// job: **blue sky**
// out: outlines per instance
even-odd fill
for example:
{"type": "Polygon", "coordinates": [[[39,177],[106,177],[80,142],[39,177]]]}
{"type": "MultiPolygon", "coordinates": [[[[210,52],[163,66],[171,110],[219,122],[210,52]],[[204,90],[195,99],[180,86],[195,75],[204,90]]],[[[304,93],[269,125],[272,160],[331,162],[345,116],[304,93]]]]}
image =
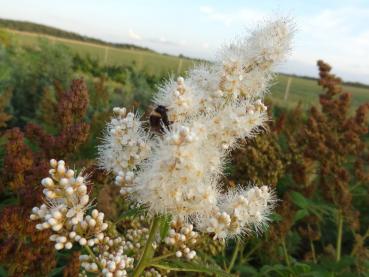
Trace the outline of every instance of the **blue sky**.
{"type": "Polygon", "coordinates": [[[284,72],[315,76],[317,72],[315,64],[317,59],[324,59],[334,67],[334,71],[345,79],[369,83],[369,0],[363,1],[354,0],[348,1],[320,1],[314,0],[306,1],[290,0],[268,1],[262,0],[242,1],[238,0],[230,1],[159,0],[155,1],[77,0],[50,1],[44,0],[0,0],[0,17],[5,18],[31,21],[41,23],[114,42],[127,42],[149,47],[160,52],[211,59],[222,43],[239,35],[243,35],[259,21],[278,15],[286,15],[295,18],[297,30],[293,51],[287,63],[278,69],[284,72]]]}

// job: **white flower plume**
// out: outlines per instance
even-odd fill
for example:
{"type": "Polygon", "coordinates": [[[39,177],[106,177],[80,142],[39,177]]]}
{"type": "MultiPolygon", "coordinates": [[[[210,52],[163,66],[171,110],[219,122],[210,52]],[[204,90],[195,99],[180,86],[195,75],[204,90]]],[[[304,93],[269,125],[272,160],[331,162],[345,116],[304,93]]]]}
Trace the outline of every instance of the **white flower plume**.
{"type": "Polygon", "coordinates": [[[274,195],[267,186],[230,191],[225,194],[221,193],[220,179],[229,150],[236,148],[240,140],[252,137],[262,130],[267,117],[267,108],[261,100],[267,92],[272,79],[274,66],[284,60],[289,51],[294,28],[290,20],[283,18],[260,25],[248,38],[240,39],[222,48],[215,63],[197,66],[188,73],[187,78],[170,79],[158,92],[154,98],[154,104],[166,107],[170,125],[161,136],[150,139],[141,126],[137,117],[126,115],[125,110],[118,119],[113,119],[108,126],[108,133],[103,144],[100,148],[100,161],[103,167],[113,172],[116,176],[116,183],[123,185],[122,192],[128,193],[133,200],[147,206],[150,212],[154,214],[169,213],[176,218],[195,224],[196,229],[212,233],[220,239],[245,233],[250,230],[259,230],[266,222],[274,201],[274,195]],[[147,151],[150,144],[152,151],[147,151]],[[131,125],[126,124],[127,119],[131,125]]]}

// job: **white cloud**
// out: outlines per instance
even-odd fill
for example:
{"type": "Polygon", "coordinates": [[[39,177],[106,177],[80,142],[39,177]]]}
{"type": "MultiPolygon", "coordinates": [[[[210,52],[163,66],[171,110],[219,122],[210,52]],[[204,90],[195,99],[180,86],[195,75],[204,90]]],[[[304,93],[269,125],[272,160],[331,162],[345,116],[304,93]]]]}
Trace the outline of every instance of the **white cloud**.
{"type": "Polygon", "coordinates": [[[210,6],[200,6],[200,12],[204,14],[209,20],[221,22],[226,26],[230,26],[233,24],[251,24],[266,17],[266,13],[259,10],[253,9],[240,9],[236,11],[228,12],[221,12],[217,10],[210,6]]]}
{"type": "Polygon", "coordinates": [[[132,29],[129,29],[128,34],[129,37],[136,40],[141,40],[142,38],[139,34],[135,33],[132,29]]]}
{"type": "Polygon", "coordinates": [[[334,71],[341,75],[345,79],[352,78],[356,75],[354,79],[363,82],[369,83],[369,59],[366,58],[369,47],[369,24],[366,23],[369,16],[369,9],[363,9],[348,7],[344,9],[338,9],[324,10],[316,14],[302,17],[296,19],[298,27],[297,36],[295,40],[295,49],[292,59],[305,63],[314,64],[317,59],[323,59],[334,67],[334,71]]]}
{"type": "Polygon", "coordinates": [[[200,9],[200,11],[206,14],[210,14],[214,12],[213,8],[209,6],[201,6],[200,9]]]}

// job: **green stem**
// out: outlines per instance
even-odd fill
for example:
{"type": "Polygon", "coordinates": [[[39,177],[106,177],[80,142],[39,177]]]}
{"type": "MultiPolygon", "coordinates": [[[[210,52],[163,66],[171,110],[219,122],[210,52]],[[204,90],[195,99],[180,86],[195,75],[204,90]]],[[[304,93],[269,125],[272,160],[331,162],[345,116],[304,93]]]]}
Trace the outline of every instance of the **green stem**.
{"type": "Polygon", "coordinates": [[[133,273],[133,277],[139,277],[144,270],[147,266],[152,258],[154,254],[154,253],[152,245],[153,242],[158,229],[159,229],[160,225],[160,216],[155,216],[151,224],[148,238],[146,242],[145,247],[138,263],[133,273]]]}
{"type": "Polygon", "coordinates": [[[291,264],[290,265],[290,260],[288,255],[286,246],[284,238],[282,241],[282,245],[285,259],[285,261],[288,267],[290,268],[291,264]]]}
{"type": "MultiPolygon", "coordinates": [[[[312,256],[314,263],[317,263],[316,253],[314,244],[311,238],[310,237],[309,235],[310,249],[311,247],[312,256]]],[[[308,228],[310,234],[311,232],[311,228],[309,224],[308,223],[308,228]]]]}
{"type": "Polygon", "coordinates": [[[100,263],[90,247],[87,245],[84,246],[85,249],[91,257],[92,257],[99,268],[101,271],[103,268],[103,267],[101,263],[100,263]]]}
{"type": "Polygon", "coordinates": [[[312,240],[310,238],[310,246],[312,253],[312,257],[315,264],[317,263],[315,248],[312,240]]]}
{"type": "Polygon", "coordinates": [[[341,257],[342,241],[343,223],[343,216],[341,211],[339,211],[338,214],[338,224],[337,228],[338,228],[337,234],[336,251],[336,260],[337,262],[340,261],[341,257]]]}
{"type": "Polygon", "coordinates": [[[227,272],[230,273],[233,267],[238,256],[238,253],[240,248],[240,244],[241,244],[239,239],[237,239],[237,242],[233,253],[232,258],[228,267],[227,272]]]}
{"type": "Polygon", "coordinates": [[[245,257],[241,256],[241,261],[240,263],[242,264],[249,260],[249,257],[260,247],[260,243],[258,242],[246,255],[245,257]]]}

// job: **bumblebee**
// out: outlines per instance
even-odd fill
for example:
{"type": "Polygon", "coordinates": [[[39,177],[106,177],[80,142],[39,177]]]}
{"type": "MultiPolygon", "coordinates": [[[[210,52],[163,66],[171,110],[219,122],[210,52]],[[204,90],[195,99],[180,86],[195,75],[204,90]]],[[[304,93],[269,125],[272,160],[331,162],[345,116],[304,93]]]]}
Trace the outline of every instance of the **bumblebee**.
{"type": "Polygon", "coordinates": [[[168,118],[167,112],[168,110],[165,106],[159,105],[152,111],[149,118],[151,129],[156,132],[163,133],[165,129],[169,129],[170,123],[171,123],[168,118]]]}

